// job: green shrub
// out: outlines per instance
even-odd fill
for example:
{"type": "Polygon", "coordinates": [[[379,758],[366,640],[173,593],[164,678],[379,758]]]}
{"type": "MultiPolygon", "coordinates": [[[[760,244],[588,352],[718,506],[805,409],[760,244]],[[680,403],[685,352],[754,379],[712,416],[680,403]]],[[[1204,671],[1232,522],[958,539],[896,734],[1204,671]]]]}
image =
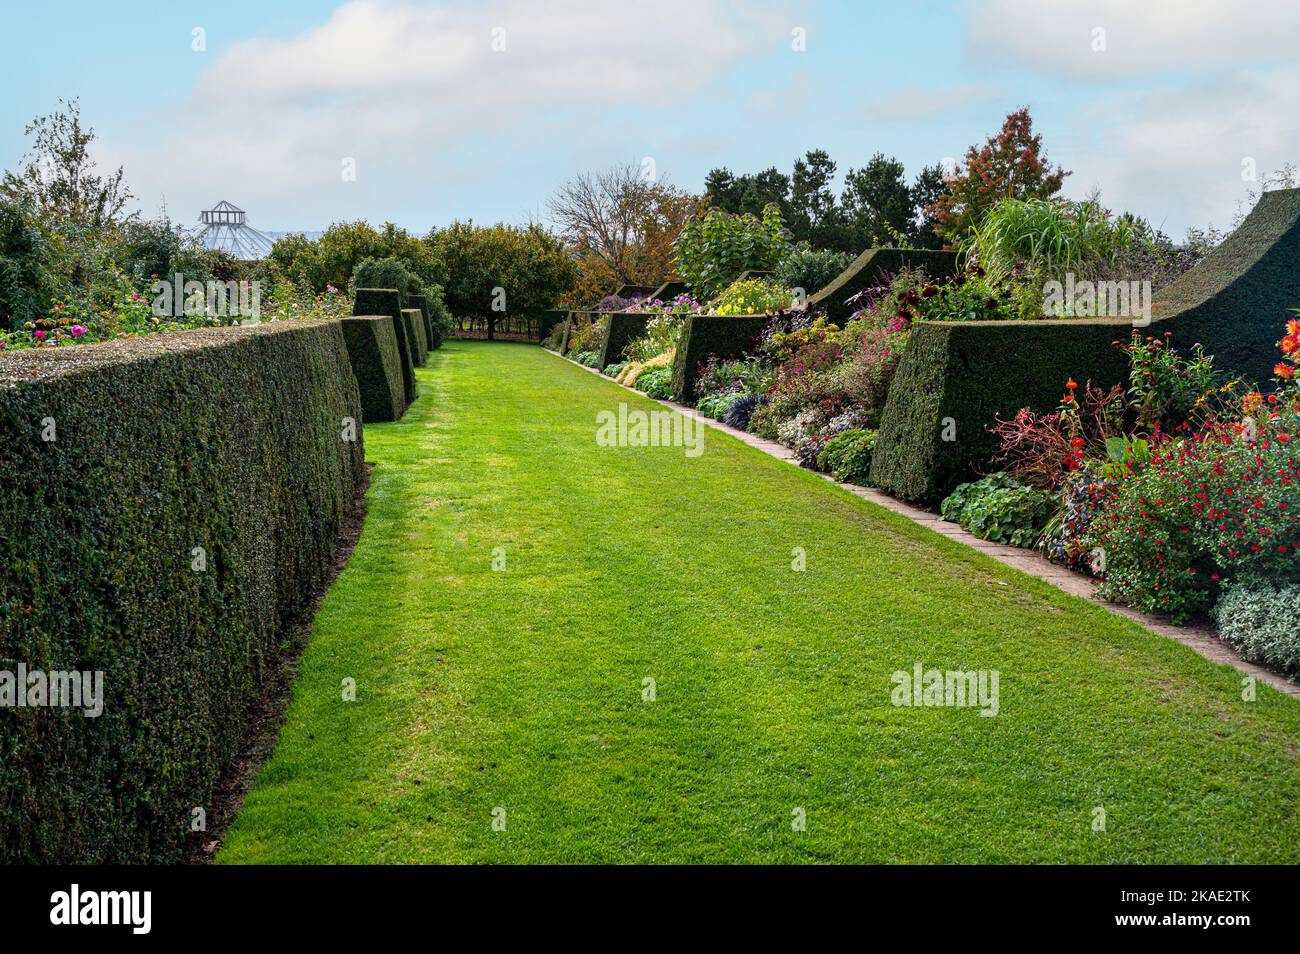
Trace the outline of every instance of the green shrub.
{"type": "Polygon", "coordinates": [[[740,316],[734,317],[699,315],[688,316],[681,332],[673,363],[672,390],[674,400],[683,403],[694,402],[696,381],[711,359],[738,359],[756,352],[770,318],[764,316],[740,316]]]}
{"type": "Polygon", "coordinates": [[[355,316],[387,315],[393,318],[402,370],[407,405],[413,402],[417,395],[414,369],[417,363],[415,347],[408,332],[407,323],[402,313],[400,292],[392,288],[380,288],[358,287],[355,291],[353,310],[355,316]]]}
{"type": "Polygon", "coordinates": [[[1237,649],[1244,658],[1286,672],[1300,672],[1300,583],[1252,579],[1237,584],[1227,589],[1214,607],[1214,616],[1220,635],[1237,649]]]}
{"type": "Polygon", "coordinates": [[[1040,491],[1019,483],[1004,473],[996,473],[977,481],[960,485],[942,502],[941,513],[944,519],[957,523],[978,537],[992,541],[1020,547],[1033,547],[1040,531],[1051,515],[1052,505],[1050,498],[1040,491]]]}
{"type": "Polygon", "coordinates": [[[1133,220],[1112,218],[1096,201],[1069,202],[1032,198],[1028,199],[1004,198],[987,210],[964,247],[977,253],[979,262],[994,276],[1003,276],[1024,265],[1044,278],[1062,280],[1070,271],[1079,279],[1098,278],[1126,251],[1136,245],[1141,236],[1133,220]]]}
{"type": "Polygon", "coordinates": [[[645,371],[638,376],[635,383],[635,388],[644,392],[651,398],[666,400],[672,396],[672,370],[667,367],[655,367],[645,371]]]}
{"type": "Polygon", "coordinates": [[[804,243],[790,251],[773,270],[772,279],[777,284],[793,290],[802,288],[805,299],[812,296],[835,280],[853,261],[854,256],[848,253],[831,250],[815,250],[804,243]]]}
{"type": "Polygon", "coordinates": [[[566,353],[572,356],[584,352],[597,353],[602,344],[606,328],[605,318],[588,313],[576,313],[571,320],[566,353]]]}
{"type": "Polygon", "coordinates": [[[769,279],[746,279],[733,282],[714,300],[713,307],[717,314],[723,316],[739,316],[768,315],[790,310],[794,304],[792,290],[769,279]]]}
{"type": "Polygon", "coordinates": [[[739,391],[731,391],[733,392],[708,394],[697,402],[697,410],[703,415],[711,419],[721,421],[736,401],[746,396],[745,392],[739,391]]]}
{"type": "Polygon", "coordinates": [[[598,361],[598,357],[596,353],[592,351],[583,351],[574,355],[574,360],[578,363],[586,367],[595,368],[598,361]]]}
{"type": "Polygon", "coordinates": [[[943,499],[956,485],[973,477],[998,451],[998,438],[988,430],[998,418],[1009,419],[1024,407],[1042,413],[1056,409],[1070,376],[1106,390],[1128,379],[1127,357],[1111,343],[1129,332],[1128,323],[1064,320],[1027,322],[921,322],[913,325],[911,338],[889,386],[872,466],[872,484],[904,500],[932,503],[943,499]]]}
{"type": "Polygon", "coordinates": [[[869,485],[871,455],[875,444],[876,432],[871,430],[857,428],[844,431],[831,438],[817,455],[817,468],[831,474],[837,481],[865,486],[869,485]]]}
{"type": "Polygon", "coordinates": [[[732,214],[717,208],[710,209],[704,216],[691,219],[681,231],[674,243],[676,272],[689,284],[696,298],[703,301],[713,299],[747,270],[770,270],[784,258],[789,248],[789,241],[783,227],[779,210],[775,205],[768,205],[761,218],[748,214],[732,214]]]}
{"type": "Polygon", "coordinates": [[[645,333],[650,317],[644,314],[611,313],[601,319],[604,325],[604,334],[597,347],[598,361],[597,367],[601,368],[625,358],[630,344],[645,333]]]}
{"type": "Polygon", "coordinates": [[[368,423],[400,420],[407,407],[397,340],[392,319],[387,315],[345,318],[340,321],[351,365],[359,390],[364,421],[368,423]]]}
{"type": "Polygon", "coordinates": [[[604,368],[603,372],[607,377],[616,378],[621,371],[627,366],[629,362],[619,362],[614,364],[609,365],[604,368]]]}
{"type": "Polygon", "coordinates": [[[365,472],[361,433],[346,441],[346,419],[359,419],[362,409],[339,322],[280,322],[134,338],[88,347],[34,350],[0,356],[0,658],[38,670],[103,672],[103,711],[93,719],[69,709],[30,708],[0,719],[0,863],[175,863],[189,839],[193,807],[211,805],[216,782],[239,750],[251,708],[286,651],[287,626],[303,619],[332,569],[339,537],[365,472]]]}
{"type": "Polygon", "coordinates": [[[53,290],[47,263],[47,250],[29,204],[0,196],[0,330],[21,328],[24,324],[46,317],[49,311],[53,290]]]}

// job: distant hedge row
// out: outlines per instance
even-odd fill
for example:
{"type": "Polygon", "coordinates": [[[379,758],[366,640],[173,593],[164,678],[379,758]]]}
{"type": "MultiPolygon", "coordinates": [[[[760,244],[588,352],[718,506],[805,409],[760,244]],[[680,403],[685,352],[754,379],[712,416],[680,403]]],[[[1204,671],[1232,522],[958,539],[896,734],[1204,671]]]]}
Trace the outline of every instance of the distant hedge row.
{"type": "Polygon", "coordinates": [[[357,316],[341,319],[341,324],[351,364],[359,389],[365,423],[389,422],[399,420],[407,408],[406,394],[402,375],[402,365],[393,319],[387,315],[377,316],[357,316]]]}
{"type": "Polygon", "coordinates": [[[411,342],[406,320],[403,316],[399,292],[395,289],[358,288],[355,294],[353,316],[386,315],[392,317],[398,344],[398,354],[401,361],[401,369],[407,406],[417,397],[414,369],[416,365],[415,350],[411,342]]]}
{"type": "Polygon", "coordinates": [[[413,308],[401,309],[402,316],[406,323],[407,334],[412,350],[412,359],[415,366],[421,367],[427,364],[429,350],[427,332],[422,313],[419,309],[413,308]]]}
{"type": "Polygon", "coordinates": [[[215,783],[238,749],[249,708],[284,650],[285,623],[307,611],[330,569],[339,536],[363,476],[362,409],[341,322],[279,322],[265,325],[126,339],[94,346],[0,353],[0,658],[6,668],[103,673],[103,713],[92,719],[73,709],[28,708],[5,711],[0,723],[0,862],[167,862],[179,859],[197,809],[208,808],[215,783]]]}

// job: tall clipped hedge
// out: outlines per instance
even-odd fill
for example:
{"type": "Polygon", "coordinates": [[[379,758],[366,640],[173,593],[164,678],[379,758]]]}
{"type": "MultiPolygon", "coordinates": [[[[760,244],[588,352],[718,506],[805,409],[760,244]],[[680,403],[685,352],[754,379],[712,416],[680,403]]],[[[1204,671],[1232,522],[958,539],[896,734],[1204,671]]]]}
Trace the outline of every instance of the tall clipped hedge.
{"type": "Polygon", "coordinates": [[[988,462],[998,447],[995,436],[987,430],[999,415],[1006,419],[1025,406],[1044,412],[1056,407],[1070,378],[1108,388],[1127,379],[1127,359],[1111,342],[1128,337],[1130,325],[1125,321],[1095,322],[1059,321],[957,322],[922,322],[914,326],[912,338],[891,384],[872,457],[871,484],[905,500],[935,503],[988,462]]]}
{"type": "Polygon", "coordinates": [[[768,324],[772,320],[770,316],[727,316],[691,315],[687,320],[673,364],[672,387],[673,400],[692,404],[695,397],[694,386],[701,370],[710,358],[724,359],[734,357],[738,358],[755,350],[768,324]]]}
{"type": "Polygon", "coordinates": [[[863,252],[827,286],[808,298],[806,310],[810,312],[824,312],[831,322],[842,325],[855,309],[845,304],[846,300],[866,289],[880,284],[882,276],[895,274],[904,267],[921,268],[933,278],[940,279],[950,275],[957,269],[956,252],[886,248],[873,248],[863,252]]]}
{"type": "Polygon", "coordinates": [[[598,358],[597,368],[602,371],[609,365],[622,360],[624,350],[629,343],[646,332],[651,315],[614,312],[607,315],[607,327],[598,358]]]}
{"type": "Polygon", "coordinates": [[[393,318],[397,338],[407,405],[413,402],[417,397],[414,369],[416,365],[415,354],[402,312],[399,293],[396,289],[356,288],[353,311],[353,316],[387,315],[393,318]]]}
{"type": "Polygon", "coordinates": [[[411,346],[413,362],[417,366],[424,366],[427,362],[429,349],[426,331],[422,314],[420,310],[415,308],[402,309],[402,315],[405,321],[408,335],[408,340],[411,346]]]}
{"type": "Polygon", "coordinates": [[[430,351],[435,350],[441,342],[436,338],[431,319],[427,299],[424,294],[414,294],[409,296],[410,307],[419,311],[425,334],[426,349],[430,351]]]}
{"type": "MultiPolygon", "coordinates": [[[[1111,342],[1129,338],[1131,321],[1074,319],[1061,321],[924,323],[917,325],[891,386],[873,456],[872,483],[903,499],[934,503],[989,463],[997,444],[986,428],[1024,406],[1043,413],[1056,407],[1068,377],[1106,387],[1126,381],[1126,359],[1111,342]],[[955,440],[944,440],[946,418],[956,426],[955,440]]],[[[1170,331],[1172,344],[1183,349],[1200,342],[1219,368],[1262,382],[1271,377],[1283,324],[1300,301],[1300,188],[1266,193],[1240,227],[1195,267],[1157,295],[1145,334],[1159,338],[1170,331]]]]}
{"type": "Polygon", "coordinates": [[[401,418],[407,406],[397,339],[392,318],[386,315],[378,316],[356,316],[340,320],[352,369],[358,385],[365,423],[394,421],[401,418]]]}
{"type": "Polygon", "coordinates": [[[570,313],[568,309],[549,309],[542,312],[538,320],[538,342],[546,341],[555,326],[566,321],[570,313]]]}
{"type": "Polygon", "coordinates": [[[328,574],[364,468],[360,427],[348,436],[346,419],[360,420],[360,402],[339,322],[281,322],[246,328],[199,330],[80,347],[0,353],[0,656],[10,668],[102,672],[104,703],[97,719],[71,709],[29,708],[6,711],[0,719],[0,862],[167,862],[177,860],[189,835],[193,808],[208,806],[218,777],[236,753],[250,708],[285,647],[286,623],[305,613],[328,574]]]}
{"type": "Polygon", "coordinates": [[[1232,370],[1260,383],[1268,381],[1279,355],[1276,345],[1291,309],[1300,307],[1300,188],[1265,193],[1241,225],[1197,265],[1157,295],[1152,307],[1152,328],[1172,331],[1175,345],[1188,346],[1199,341],[1215,358],[1216,367],[1232,370]]]}

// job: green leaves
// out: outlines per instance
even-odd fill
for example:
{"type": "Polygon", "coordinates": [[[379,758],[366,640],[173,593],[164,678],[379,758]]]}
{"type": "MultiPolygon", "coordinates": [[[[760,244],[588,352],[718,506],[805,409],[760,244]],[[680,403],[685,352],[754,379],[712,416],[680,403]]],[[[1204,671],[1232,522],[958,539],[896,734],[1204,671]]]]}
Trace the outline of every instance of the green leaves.
{"type": "Polygon", "coordinates": [[[688,222],[674,243],[675,268],[700,300],[711,300],[746,270],[772,270],[790,250],[790,242],[782,223],[780,211],[774,204],[765,208],[761,219],[749,214],[734,215],[716,208],[688,222]]]}

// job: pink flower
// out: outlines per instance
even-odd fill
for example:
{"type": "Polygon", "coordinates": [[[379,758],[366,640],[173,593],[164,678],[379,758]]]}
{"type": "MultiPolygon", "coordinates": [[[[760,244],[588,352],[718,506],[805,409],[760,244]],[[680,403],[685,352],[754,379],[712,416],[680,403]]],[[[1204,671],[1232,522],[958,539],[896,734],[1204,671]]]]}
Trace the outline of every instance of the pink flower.
{"type": "Polygon", "coordinates": [[[34,333],[34,337],[39,340],[44,340],[46,337],[46,332],[43,330],[36,330],[34,333]]]}
{"type": "Polygon", "coordinates": [[[74,338],[79,338],[86,334],[88,329],[82,325],[76,324],[71,326],[70,332],[74,338]]]}

